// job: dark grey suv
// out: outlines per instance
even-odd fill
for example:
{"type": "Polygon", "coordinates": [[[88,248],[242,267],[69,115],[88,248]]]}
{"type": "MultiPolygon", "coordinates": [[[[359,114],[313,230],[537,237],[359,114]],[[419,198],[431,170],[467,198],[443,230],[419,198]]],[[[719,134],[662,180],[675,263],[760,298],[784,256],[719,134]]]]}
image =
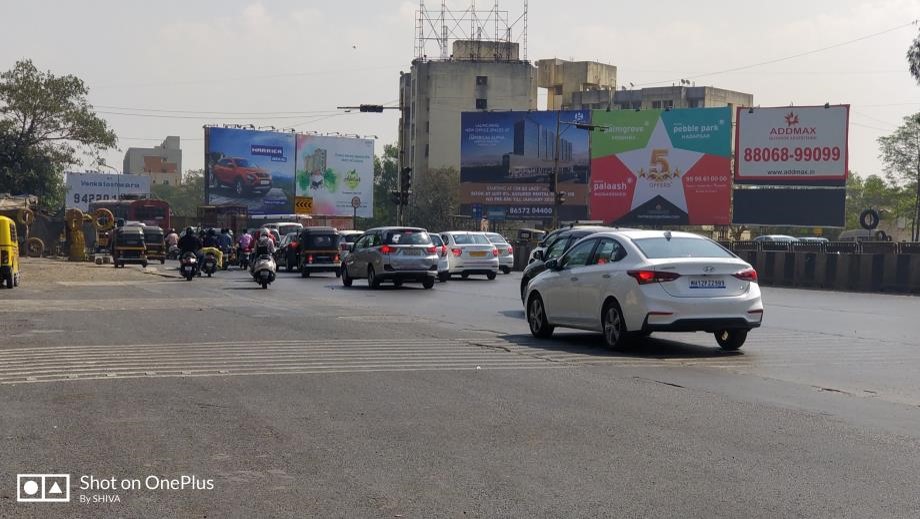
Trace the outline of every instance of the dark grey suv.
{"type": "Polygon", "coordinates": [[[383,227],[369,230],[353,244],[351,252],[343,259],[341,270],[341,278],[344,286],[351,286],[354,279],[367,279],[370,287],[376,290],[383,281],[392,281],[395,286],[400,286],[405,282],[419,282],[427,289],[433,288],[438,271],[438,252],[427,231],[422,228],[400,227],[383,227]]]}

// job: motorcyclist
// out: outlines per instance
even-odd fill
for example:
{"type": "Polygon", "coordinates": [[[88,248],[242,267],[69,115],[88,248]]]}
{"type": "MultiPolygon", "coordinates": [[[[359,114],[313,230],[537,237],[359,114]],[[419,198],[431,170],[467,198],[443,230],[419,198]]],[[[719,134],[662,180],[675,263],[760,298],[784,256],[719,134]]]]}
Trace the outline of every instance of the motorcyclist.
{"type": "Polygon", "coordinates": [[[261,235],[257,243],[256,248],[256,255],[273,255],[275,251],[275,244],[270,232],[264,231],[261,235]]]}
{"type": "Polygon", "coordinates": [[[223,262],[224,254],[220,247],[220,242],[216,230],[212,228],[207,230],[203,243],[202,254],[211,253],[217,258],[217,268],[223,268],[223,262]]]}
{"type": "Polygon", "coordinates": [[[195,234],[192,228],[188,227],[182,237],[178,239],[177,244],[180,249],[181,253],[191,252],[197,254],[202,247],[202,242],[195,234]]]}
{"type": "Polygon", "coordinates": [[[243,233],[239,240],[238,244],[241,251],[247,251],[252,247],[252,243],[253,239],[251,234],[247,233],[243,233]]]}
{"type": "Polygon", "coordinates": [[[165,241],[167,246],[167,250],[170,248],[178,246],[179,236],[174,228],[169,231],[165,239],[165,241]]]}

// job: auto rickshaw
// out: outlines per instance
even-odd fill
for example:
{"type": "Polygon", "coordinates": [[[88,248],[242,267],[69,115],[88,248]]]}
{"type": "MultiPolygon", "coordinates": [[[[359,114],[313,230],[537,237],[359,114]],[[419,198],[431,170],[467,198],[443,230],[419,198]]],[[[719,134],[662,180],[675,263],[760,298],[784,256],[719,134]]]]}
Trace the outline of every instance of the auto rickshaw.
{"type": "Polygon", "coordinates": [[[21,275],[19,259],[19,252],[17,231],[15,221],[7,217],[0,216],[0,286],[4,286],[11,289],[19,284],[21,275]]]}
{"type": "Polygon", "coordinates": [[[128,263],[140,264],[144,267],[148,267],[148,259],[146,253],[146,248],[143,228],[138,226],[125,226],[116,228],[113,232],[112,241],[112,251],[113,263],[116,268],[121,267],[128,263]]]}
{"type": "Polygon", "coordinates": [[[148,226],[143,226],[143,231],[146,249],[147,257],[149,261],[158,260],[163,264],[165,263],[167,252],[165,241],[165,237],[163,229],[157,226],[148,226]]]}

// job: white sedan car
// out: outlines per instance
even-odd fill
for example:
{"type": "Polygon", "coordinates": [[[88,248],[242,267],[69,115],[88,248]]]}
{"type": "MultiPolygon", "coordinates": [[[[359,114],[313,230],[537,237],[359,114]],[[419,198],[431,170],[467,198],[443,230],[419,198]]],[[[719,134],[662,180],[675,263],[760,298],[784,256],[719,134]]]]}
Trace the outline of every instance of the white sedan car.
{"type": "Polygon", "coordinates": [[[494,280],[499,270],[500,261],[498,248],[489,240],[483,232],[451,231],[440,234],[448,250],[448,270],[447,277],[458,275],[465,279],[472,275],[484,275],[490,280],[494,280]]]}
{"type": "Polygon", "coordinates": [[[683,332],[702,331],[714,334],[719,345],[726,350],[736,350],[742,346],[749,330],[760,326],[764,311],[756,271],[748,264],[715,242],[695,234],[678,232],[625,230],[595,233],[580,240],[561,257],[546,262],[547,270],[529,282],[526,298],[526,312],[531,331],[536,337],[550,337],[556,326],[602,332],[607,346],[620,347],[630,335],[639,336],[659,331],[683,332]]]}

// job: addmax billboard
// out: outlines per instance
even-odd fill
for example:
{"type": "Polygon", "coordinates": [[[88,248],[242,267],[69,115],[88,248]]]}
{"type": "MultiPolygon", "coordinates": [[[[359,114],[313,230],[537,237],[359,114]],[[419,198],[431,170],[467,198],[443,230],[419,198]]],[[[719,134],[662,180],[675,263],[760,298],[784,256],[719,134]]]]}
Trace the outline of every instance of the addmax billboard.
{"type": "Polygon", "coordinates": [[[757,108],[738,108],[735,165],[735,182],[747,184],[834,185],[845,185],[848,166],[848,127],[849,105],[828,106],[757,108]]]}

